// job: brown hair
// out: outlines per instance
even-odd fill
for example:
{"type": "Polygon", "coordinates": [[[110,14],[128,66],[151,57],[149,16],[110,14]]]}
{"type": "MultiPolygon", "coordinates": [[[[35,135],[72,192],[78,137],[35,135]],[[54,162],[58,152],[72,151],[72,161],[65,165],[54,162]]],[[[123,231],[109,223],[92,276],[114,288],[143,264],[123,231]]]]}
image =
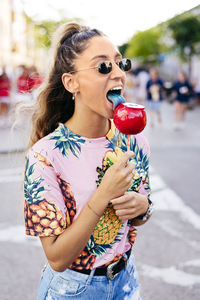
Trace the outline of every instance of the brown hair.
{"type": "Polygon", "coordinates": [[[30,138],[29,147],[30,147],[40,139],[55,130],[59,122],[65,122],[74,114],[74,102],[72,99],[72,94],[64,88],[62,81],[62,74],[68,72],[74,72],[74,60],[87,48],[88,42],[90,39],[96,36],[104,36],[103,33],[95,29],[91,29],[85,26],[82,26],[76,23],[68,23],[62,25],[57,29],[54,41],[55,47],[54,61],[45,84],[37,98],[36,105],[32,119],[32,130],[30,138]]]}

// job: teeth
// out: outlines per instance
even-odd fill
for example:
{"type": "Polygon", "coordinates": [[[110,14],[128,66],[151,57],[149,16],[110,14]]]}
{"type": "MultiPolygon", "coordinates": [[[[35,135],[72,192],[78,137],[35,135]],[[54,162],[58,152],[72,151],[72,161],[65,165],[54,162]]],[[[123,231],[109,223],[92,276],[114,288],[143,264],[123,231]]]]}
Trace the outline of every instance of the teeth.
{"type": "Polygon", "coordinates": [[[116,87],[115,87],[111,89],[111,91],[114,90],[121,90],[123,88],[120,86],[116,87]]]}

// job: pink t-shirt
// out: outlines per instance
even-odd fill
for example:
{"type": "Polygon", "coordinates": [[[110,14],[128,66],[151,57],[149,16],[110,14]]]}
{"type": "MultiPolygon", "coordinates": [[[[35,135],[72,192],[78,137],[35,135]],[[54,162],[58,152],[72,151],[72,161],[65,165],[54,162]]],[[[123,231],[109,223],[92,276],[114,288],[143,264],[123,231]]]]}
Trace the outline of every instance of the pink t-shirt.
{"type": "MultiPolygon", "coordinates": [[[[82,209],[98,187],[107,169],[120,158],[123,152],[127,151],[127,136],[120,133],[115,127],[113,122],[111,122],[111,128],[106,137],[91,139],[83,137],[73,133],[66,128],[64,124],[60,124],[56,130],[38,141],[28,152],[26,158],[24,187],[25,203],[25,218],[26,234],[34,236],[52,236],[61,234],[64,230],[74,222],[82,209]]],[[[116,215],[112,205],[108,205],[83,251],[70,267],[75,270],[86,269],[92,269],[112,262],[120,258],[133,245],[136,235],[136,230],[131,224],[131,220],[122,222],[116,215]]],[[[135,172],[132,186],[130,190],[137,191],[145,195],[150,196],[149,178],[148,174],[149,162],[149,147],[146,139],[142,133],[131,137],[130,149],[135,153],[134,161],[136,165],[136,172],[135,172]]]]}

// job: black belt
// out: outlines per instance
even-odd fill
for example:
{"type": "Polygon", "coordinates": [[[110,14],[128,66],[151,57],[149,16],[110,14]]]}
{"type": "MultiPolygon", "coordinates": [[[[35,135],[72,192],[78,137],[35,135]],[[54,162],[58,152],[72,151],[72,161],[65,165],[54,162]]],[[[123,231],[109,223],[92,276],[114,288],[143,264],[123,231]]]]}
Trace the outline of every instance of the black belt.
{"type": "MultiPolygon", "coordinates": [[[[126,267],[128,259],[129,258],[131,253],[131,249],[126,252],[127,259],[123,256],[117,261],[112,263],[106,267],[102,267],[96,268],[94,275],[95,276],[107,276],[109,280],[113,280],[121,271],[123,269],[126,267]]],[[[74,271],[89,275],[91,272],[91,270],[74,270],[74,271]]]]}

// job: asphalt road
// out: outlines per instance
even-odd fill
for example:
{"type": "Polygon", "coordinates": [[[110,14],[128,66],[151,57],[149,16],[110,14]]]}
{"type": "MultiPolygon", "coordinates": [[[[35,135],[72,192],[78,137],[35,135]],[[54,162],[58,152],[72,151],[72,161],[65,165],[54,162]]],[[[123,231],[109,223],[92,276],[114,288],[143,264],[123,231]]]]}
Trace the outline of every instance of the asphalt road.
{"type": "MultiPolygon", "coordinates": [[[[174,131],[172,126],[173,114],[173,109],[171,105],[163,104],[163,124],[159,127],[144,129],[151,147],[151,170],[150,175],[152,190],[152,198],[155,203],[155,211],[148,223],[138,229],[138,235],[134,250],[141,286],[142,300],[200,300],[200,196],[197,188],[200,181],[200,174],[199,170],[200,162],[200,137],[199,126],[200,106],[192,111],[188,111],[186,128],[181,131],[174,131]]],[[[28,238],[24,236],[22,185],[22,174],[24,159],[24,152],[0,153],[0,202],[1,206],[0,227],[0,300],[35,300],[41,270],[46,260],[38,240],[33,238],[28,238]]],[[[5,130],[0,130],[1,142],[5,137],[5,130]]]]}

